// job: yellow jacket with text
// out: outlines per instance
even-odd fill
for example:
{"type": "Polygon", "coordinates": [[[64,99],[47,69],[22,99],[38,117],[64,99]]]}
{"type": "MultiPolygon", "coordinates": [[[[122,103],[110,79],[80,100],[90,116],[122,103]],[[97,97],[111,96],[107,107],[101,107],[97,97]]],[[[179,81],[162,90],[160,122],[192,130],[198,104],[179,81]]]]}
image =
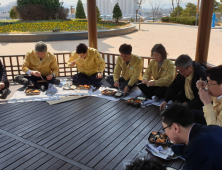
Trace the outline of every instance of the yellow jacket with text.
{"type": "Polygon", "coordinates": [[[205,120],[206,118],[207,125],[215,125],[222,126],[222,96],[218,101],[217,97],[211,97],[213,102],[213,104],[211,104],[211,103],[204,106],[203,109],[205,120]]]}
{"type": "Polygon", "coordinates": [[[173,81],[175,77],[175,66],[171,60],[167,59],[165,59],[159,70],[158,67],[158,62],[154,61],[156,60],[151,60],[148,67],[145,72],[143,76],[143,79],[151,80],[151,78],[152,76],[155,82],[155,86],[164,86],[169,87],[169,86],[173,81]]]}
{"type": "Polygon", "coordinates": [[[29,70],[38,71],[44,76],[48,76],[50,74],[55,74],[56,77],[58,74],[59,69],[58,66],[56,59],[56,58],[53,53],[47,52],[46,53],[43,59],[41,61],[38,57],[35,51],[36,50],[32,50],[32,51],[27,53],[23,62],[22,70],[26,73],[29,70]]]}
{"type": "Polygon", "coordinates": [[[114,71],[113,78],[114,76],[114,82],[117,81],[119,81],[120,75],[126,80],[126,81],[130,79],[129,83],[128,84],[129,86],[133,86],[138,80],[142,80],[142,74],[143,62],[141,58],[139,56],[135,55],[132,54],[130,61],[128,65],[124,62],[120,56],[117,58],[116,65],[114,71]]]}
{"type": "MultiPolygon", "coordinates": [[[[82,73],[88,75],[86,76],[90,76],[98,72],[102,72],[101,73],[105,70],[105,67],[106,65],[104,60],[96,49],[92,48],[88,48],[87,53],[88,51],[88,53],[85,59],[81,59],[81,58],[75,62],[77,66],[78,71],[82,73]]],[[[79,56],[75,51],[73,52],[72,52],[68,62],[67,64],[69,68],[70,66],[69,65],[71,61],[74,61],[79,58],[79,56]]]]}

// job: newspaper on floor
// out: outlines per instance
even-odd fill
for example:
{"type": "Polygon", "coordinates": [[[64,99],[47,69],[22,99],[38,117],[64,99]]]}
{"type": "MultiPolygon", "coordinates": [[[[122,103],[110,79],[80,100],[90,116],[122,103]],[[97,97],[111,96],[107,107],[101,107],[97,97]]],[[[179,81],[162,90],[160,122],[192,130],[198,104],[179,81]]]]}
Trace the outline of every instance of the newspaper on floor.
{"type": "MultiPolygon", "coordinates": [[[[173,157],[174,153],[171,148],[168,147],[164,148],[161,146],[156,147],[156,146],[155,144],[147,143],[145,146],[153,155],[159,157],[163,159],[169,159],[170,156],[170,158],[173,157]]],[[[179,158],[177,157],[173,159],[179,158]]]]}

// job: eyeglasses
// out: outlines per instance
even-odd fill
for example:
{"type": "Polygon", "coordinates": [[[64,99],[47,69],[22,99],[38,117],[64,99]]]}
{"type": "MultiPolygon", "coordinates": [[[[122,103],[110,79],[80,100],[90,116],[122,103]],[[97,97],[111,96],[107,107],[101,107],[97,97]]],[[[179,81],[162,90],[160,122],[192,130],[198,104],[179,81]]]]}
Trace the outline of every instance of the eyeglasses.
{"type": "Polygon", "coordinates": [[[173,125],[174,124],[171,124],[169,125],[164,128],[161,129],[165,132],[165,129],[173,125]]]}
{"type": "Polygon", "coordinates": [[[186,69],[182,71],[178,70],[176,70],[178,74],[179,72],[180,74],[185,72],[188,68],[188,66],[186,69]]]}

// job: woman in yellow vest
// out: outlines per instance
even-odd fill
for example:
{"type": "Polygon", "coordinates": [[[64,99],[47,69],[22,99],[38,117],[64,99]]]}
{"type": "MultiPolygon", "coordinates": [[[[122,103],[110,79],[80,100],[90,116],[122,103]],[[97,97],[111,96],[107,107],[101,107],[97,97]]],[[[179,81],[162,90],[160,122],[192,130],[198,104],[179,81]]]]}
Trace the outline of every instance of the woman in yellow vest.
{"type": "Polygon", "coordinates": [[[151,55],[154,59],[150,61],[149,65],[144,74],[142,83],[138,86],[143,93],[147,98],[152,99],[155,101],[157,101],[159,97],[160,98],[164,97],[168,87],[173,82],[175,75],[175,67],[172,61],[168,59],[167,58],[167,53],[165,47],[161,44],[155,44],[151,51],[151,55]]]}

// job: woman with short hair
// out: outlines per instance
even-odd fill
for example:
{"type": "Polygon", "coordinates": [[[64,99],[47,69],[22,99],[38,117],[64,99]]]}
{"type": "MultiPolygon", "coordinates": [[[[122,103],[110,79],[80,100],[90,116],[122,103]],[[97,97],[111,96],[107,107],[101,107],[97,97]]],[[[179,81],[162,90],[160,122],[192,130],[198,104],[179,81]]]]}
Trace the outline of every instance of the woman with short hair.
{"type": "Polygon", "coordinates": [[[150,61],[149,65],[144,74],[142,83],[138,86],[143,93],[147,98],[152,99],[156,101],[160,98],[164,97],[168,87],[173,82],[175,75],[175,67],[172,61],[168,59],[167,58],[167,53],[165,47],[161,44],[155,44],[151,51],[151,55],[154,59],[150,61]]]}

